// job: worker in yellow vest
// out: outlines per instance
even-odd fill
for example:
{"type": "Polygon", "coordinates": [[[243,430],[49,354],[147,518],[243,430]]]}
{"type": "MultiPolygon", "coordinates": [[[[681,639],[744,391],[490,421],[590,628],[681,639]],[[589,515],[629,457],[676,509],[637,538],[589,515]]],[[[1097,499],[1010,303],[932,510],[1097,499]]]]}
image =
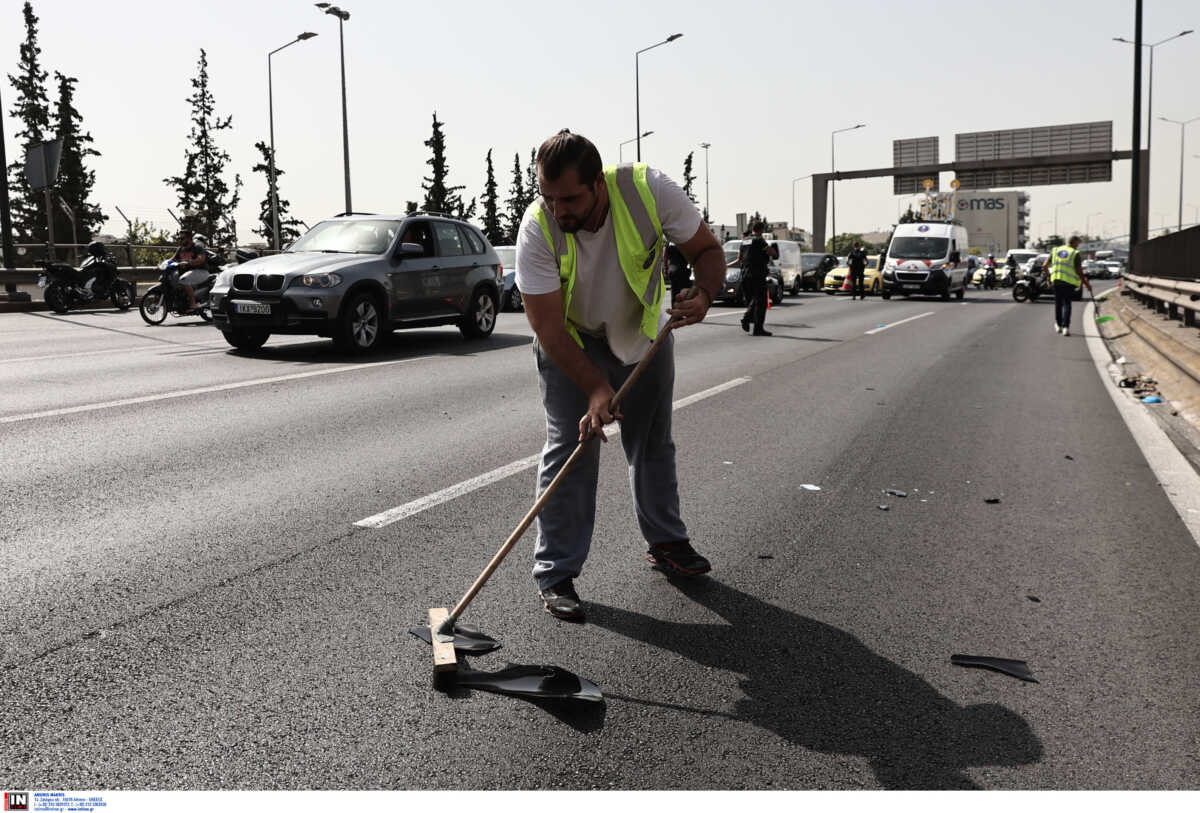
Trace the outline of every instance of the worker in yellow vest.
{"type": "Polygon", "coordinates": [[[1055,298],[1055,331],[1064,336],[1069,336],[1069,328],[1071,313],[1071,303],[1075,293],[1082,283],[1091,291],[1091,284],[1082,273],[1082,257],[1078,249],[1080,239],[1077,235],[1071,237],[1067,244],[1054,249],[1050,257],[1050,279],[1055,298]]]}
{"type": "MultiPolygon", "coordinates": [[[[664,571],[691,576],[709,572],[710,563],[692,547],[680,510],[671,424],[674,375],[673,340],[670,335],[615,413],[610,409],[613,397],[669,318],[681,327],[702,321],[725,278],[724,251],[685,192],[664,174],[641,163],[604,167],[598,150],[587,138],[564,130],[543,142],[536,155],[540,196],[526,211],[517,236],[517,282],[535,338],[534,346],[548,434],[538,472],[538,494],[546,489],[579,442],[594,435],[605,442],[604,425],[619,420],[639,527],[648,547],[646,559],[664,571]],[[695,286],[679,294],[664,312],[663,254],[668,241],[676,244],[694,269],[695,286]]],[[[546,612],[560,619],[581,619],[584,611],[574,584],[587,558],[593,533],[600,444],[593,442],[539,514],[533,574],[546,612]]]]}

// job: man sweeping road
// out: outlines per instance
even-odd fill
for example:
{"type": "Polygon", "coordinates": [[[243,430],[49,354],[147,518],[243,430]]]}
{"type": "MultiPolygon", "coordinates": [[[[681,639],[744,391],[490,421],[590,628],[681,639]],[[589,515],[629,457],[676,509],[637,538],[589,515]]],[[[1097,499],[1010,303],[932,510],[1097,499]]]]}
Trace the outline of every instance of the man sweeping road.
{"type": "MultiPolygon", "coordinates": [[[[660,270],[666,240],[677,244],[694,268],[695,286],[679,295],[667,312],[679,327],[702,321],[725,275],[724,253],[686,193],[665,175],[642,164],[603,167],[597,148],[586,138],[563,130],[540,145],[536,158],[541,198],[526,211],[517,240],[517,282],[535,338],[534,346],[547,424],[547,438],[538,472],[538,494],[545,490],[579,442],[594,434],[604,441],[603,426],[619,419],[638,523],[648,546],[647,560],[667,571],[695,576],[710,571],[710,563],[693,549],[680,513],[671,417],[674,375],[673,338],[669,338],[631,389],[618,415],[609,410],[616,391],[648,350],[667,316],[662,310],[664,286],[660,270]]],[[[593,442],[538,517],[534,574],[546,611],[561,619],[579,619],[584,615],[574,582],[587,558],[593,533],[600,445],[593,442]]]]}

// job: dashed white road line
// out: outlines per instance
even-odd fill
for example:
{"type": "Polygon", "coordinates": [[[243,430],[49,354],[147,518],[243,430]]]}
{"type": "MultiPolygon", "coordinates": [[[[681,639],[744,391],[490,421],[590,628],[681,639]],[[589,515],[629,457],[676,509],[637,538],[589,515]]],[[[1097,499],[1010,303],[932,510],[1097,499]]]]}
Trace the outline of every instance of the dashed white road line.
{"type": "Polygon", "coordinates": [[[1091,302],[1085,308],[1084,332],[1088,347],[1103,384],[1160,484],[1196,543],[1200,546],[1200,476],[1147,412],[1147,407],[1133,400],[1128,394],[1117,387],[1109,370],[1111,357],[1095,325],[1095,308],[1091,302]]]}
{"type": "Polygon", "coordinates": [[[935,314],[937,312],[926,312],[891,323],[866,331],[864,335],[874,335],[899,325],[935,314]]]}
{"type": "Polygon", "coordinates": [[[0,417],[0,424],[6,424],[58,416],[90,412],[100,410],[234,390],[275,383],[299,380],[348,372],[372,369],[427,359],[433,356],[422,356],[410,358],[335,367],[319,370],[235,382],[217,385],[116,400],[0,417]]]}
{"type": "MultiPolygon", "coordinates": [[[[509,463],[485,473],[355,522],[355,526],[366,528],[381,528],[472,492],[527,469],[537,466],[541,458],[539,453],[509,463]]],[[[749,378],[739,377],[673,402],[673,410],[678,410],[748,382],[749,378]]],[[[606,437],[612,438],[619,434],[619,429],[615,424],[605,428],[606,437]]]]}

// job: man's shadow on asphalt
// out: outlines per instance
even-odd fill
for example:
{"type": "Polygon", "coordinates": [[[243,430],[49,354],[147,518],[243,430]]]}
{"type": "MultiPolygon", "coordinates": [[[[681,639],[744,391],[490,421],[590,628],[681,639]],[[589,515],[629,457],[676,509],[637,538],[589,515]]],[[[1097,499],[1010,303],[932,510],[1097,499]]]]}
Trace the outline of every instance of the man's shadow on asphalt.
{"type": "Polygon", "coordinates": [[[743,694],[732,713],[691,708],[645,699],[608,695],[611,699],[745,721],[774,733],[790,743],[824,753],[855,755],[867,758],[879,782],[887,789],[970,789],[978,787],[963,773],[967,767],[991,765],[1012,766],[1036,763],[1042,758],[1042,746],[1026,721],[1011,710],[994,703],[961,706],[943,696],[919,676],[877,654],[847,632],[759,600],[713,579],[670,579],[682,593],[723,618],[726,623],[710,625],[668,622],[629,610],[589,603],[588,622],[679,655],[704,666],[740,673],[743,694]]]}

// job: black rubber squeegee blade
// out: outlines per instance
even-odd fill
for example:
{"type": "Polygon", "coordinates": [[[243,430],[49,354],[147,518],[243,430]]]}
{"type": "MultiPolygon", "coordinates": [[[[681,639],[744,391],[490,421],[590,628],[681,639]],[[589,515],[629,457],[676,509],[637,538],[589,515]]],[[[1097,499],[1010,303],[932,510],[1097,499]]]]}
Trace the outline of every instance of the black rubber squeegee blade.
{"type": "MultiPolygon", "coordinates": [[[[500,648],[502,644],[475,628],[457,623],[454,628],[455,634],[453,643],[456,651],[477,655],[489,653],[500,648]]],[[[421,626],[409,628],[409,633],[432,645],[431,633],[429,626],[421,626]]]]}
{"type": "Polygon", "coordinates": [[[985,668],[1015,677],[1025,681],[1038,683],[1025,661],[986,656],[977,656],[958,654],[952,654],[951,659],[952,664],[967,667],[985,668]]]}
{"type": "Polygon", "coordinates": [[[512,665],[495,672],[483,672],[471,670],[459,670],[454,681],[458,686],[526,697],[550,699],[569,699],[593,702],[603,702],[603,695],[596,685],[570,672],[555,666],[527,665],[512,665]]]}

